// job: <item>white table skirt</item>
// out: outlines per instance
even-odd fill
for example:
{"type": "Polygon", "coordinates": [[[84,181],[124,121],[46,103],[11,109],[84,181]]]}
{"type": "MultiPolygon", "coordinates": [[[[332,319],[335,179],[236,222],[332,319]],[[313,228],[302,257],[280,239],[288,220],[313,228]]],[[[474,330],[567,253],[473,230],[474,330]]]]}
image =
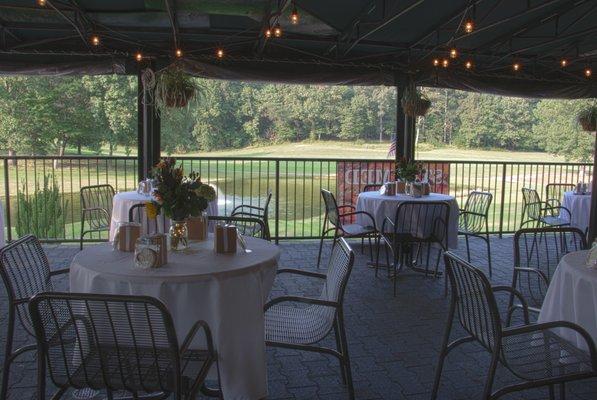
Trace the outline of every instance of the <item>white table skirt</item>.
{"type": "Polygon", "coordinates": [[[167,265],[159,269],[143,270],[134,267],[133,254],[113,250],[110,244],[85,247],[72,261],[70,273],[70,288],[72,292],[139,295],[146,295],[158,298],[166,305],[173,317],[178,338],[181,342],[193,324],[198,320],[206,320],[210,327],[218,355],[221,382],[224,399],[258,399],[267,397],[267,379],[263,307],[274,281],[279,255],[278,247],[269,242],[254,238],[246,238],[250,253],[239,252],[233,255],[214,253],[212,240],[192,244],[188,254],[169,252],[167,265]]]}
{"type": "MultiPolygon", "coordinates": [[[[110,227],[109,240],[113,241],[119,222],[127,222],[129,219],[129,211],[132,206],[152,200],[151,196],[138,193],[135,191],[119,192],[114,196],[112,213],[110,227]]],[[[208,203],[208,207],[206,211],[209,216],[218,216],[217,199],[214,200],[208,203]]],[[[161,218],[157,219],[159,232],[167,233],[169,226],[169,220],[164,221],[166,226],[161,226],[163,223],[161,218]]],[[[142,230],[145,234],[147,231],[147,226],[143,225],[142,230]]],[[[144,217],[142,221],[146,221],[144,217]]]]}
{"type": "Polygon", "coordinates": [[[0,247],[3,247],[5,244],[5,237],[4,212],[4,207],[2,203],[0,201],[0,247]]]}
{"type": "MultiPolygon", "coordinates": [[[[562,320],[576,323],[586,330],[597,343],[597,269],[592,269],[584,266],[588,251],[580,251],[566,254],[561,260],[552,278],[537,322],[546,322],[562,320]]],[[[588,350],[584,345],[584,341],[580,336],[568,329],[561,329],[558,334],[583,350],[588,350]]]]}
{"type": "MultiPolygon", "coordinates": [[[[568,209],[571,213],[570,224],[584,232],[586,232],[589,224],[591,203],[591,194],[581,195],[576,195],[571,190],[564,193],[562,201],[562,206],[568,209]]],[[[562,215],[566,218],[568,217],[567,213],[564,211],[562,215]]]]}
{"type": "MultiPolygon", "coordinates": [[[[400,203],[406,201],[445,201],[449,203],[450,207],[450,211],[448,227],[448,248],[458,248],[458,223],[459,209],[456,199],[452,196],[435,193],[417,198],[404,194],[400,194],[393,196],[381,195],[378,191],[360,193],[357,200],[356,211],[365,211],[369,213],[374,217],[377,228],[381,229],[382,224],[385,217],[389,217],[393,221],[400,203]]],[[[370,225],[370,219],[362,215],[357,215],[356,222],[362,225],[370,225]]],[[[431,221],[421,221],[422,224],[431,224],[431,221]]]]}

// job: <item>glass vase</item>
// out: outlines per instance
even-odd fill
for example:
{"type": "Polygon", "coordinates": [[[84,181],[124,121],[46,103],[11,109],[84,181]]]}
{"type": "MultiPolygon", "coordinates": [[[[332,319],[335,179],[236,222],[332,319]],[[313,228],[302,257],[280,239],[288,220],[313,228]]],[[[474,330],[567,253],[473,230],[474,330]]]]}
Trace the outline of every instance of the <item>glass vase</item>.
{"type": "Polygon", "coordinates": [[[169,239],[170,249],[173,251],[180,251],[184,250],[188,248],[188,229],[186,220],[173,220],[169,229],[169,239]]]}

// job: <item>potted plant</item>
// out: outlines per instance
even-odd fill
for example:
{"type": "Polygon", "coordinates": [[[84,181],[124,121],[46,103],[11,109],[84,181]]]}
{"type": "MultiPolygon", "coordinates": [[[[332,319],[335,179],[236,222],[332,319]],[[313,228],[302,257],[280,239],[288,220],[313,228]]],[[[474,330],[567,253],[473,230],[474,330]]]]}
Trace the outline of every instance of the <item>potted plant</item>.
{"type": "Polygon", "coordinates": [[[202,87],[177,64],[173,64],[156,73],[154,92],[154,99],[157,106],[160,110],[167,108],[183,108],[187,106],[191,100],[202,94],[202,87]]]}
{"type": "Polygon", "coordinates": [[[401,104],[405,114],[413,117],[424,116],[428,111],[431,106],[431,101],[423,94],[413,86],[408,86],[405,90],[404,94],[401,100],[401,104]]]}
{"type": "Polygon", "coordinates": [[[577,119],[583,130],[593,132],[597,131],[597,106],[593,105],[588,107],[584,109],[578,114],[577,119]]]}

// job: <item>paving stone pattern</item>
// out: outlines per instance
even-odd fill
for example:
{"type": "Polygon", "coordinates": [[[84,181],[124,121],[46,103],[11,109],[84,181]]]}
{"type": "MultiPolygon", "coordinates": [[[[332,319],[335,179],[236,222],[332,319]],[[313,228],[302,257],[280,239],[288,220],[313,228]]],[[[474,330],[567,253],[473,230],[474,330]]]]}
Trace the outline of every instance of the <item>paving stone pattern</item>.
{"type": "MultiPolygon", "coordinates": [[[[437,279],[410,272],[398,275],[398,296],[392,297],[392,283],[383,272],[375,279],[373,269],[367,267],[368,254],[361,255],[360,242],[352,241],[357,258],[345,296],[345,319],[356,394],[356,399],[403,399],[416,400],[429,399],[449,302],[443,295],[444,284],[443,278],[437,279]]],[[[269,349],[268,354],[269,399],[347,399],[347,390],[342,384],[337,361],[329,356],[283,349],[269,349]]],[[[465,344],[452,352],[446,360],[439,399],[480,399],[489,363],[489,355],[478,344],[465,344]]],[[[35,396],[35,356],[24,356],[11,368],[10,399],[29,399],[35,396]]],[[[310,241],[281,242],[282,252],[280,267],[315,270],[318,243],[310,241]]],[[[512,269],[512,239],[494,237],[491,242],[494,265],[493,284],[510,284],[512,269]]],[[[271,296],[294,294],[316,296],[321,288],[317,280],[301,277],[280,277],[275,283],[271,296]]],[[[47,245],[46,249],[53,268],[67,267],[79,247],[71,245],[47,245]]],[[[597,379],[567,385],[569,399],[597,400],[597,379]]],[[[3,359],[7,310],[5,293],[2,288],[0,307],[0,354],[3,359]]],[[[534,389],[519,394],[507,396],[503,399],[548,399],[547,390],[534,389]]],[[[486,258],[483,242],[472,244],[472,262],[486,269],[486,258]]],[[[494,388],[517,381],[512,374],[500,367],[494,388]]],[[[68,278],[59,278],[56,287],[60,290],[68,290],[68,278]]],[[[27,341],[26,334],[17,334],[17,342],[20,346],[27,341]]],[[[324,344],[334,346],[333,335],[324,344]]],[[[457,253],[465,254],[463,242],[457,253]]],[[[104,399],[106,394],[101,393],[95,398],[104,399]]],[[[452,337],[463,333],[456,330],[452,337]]],[[[70,392],[64,398],[72,397],[70,392]]],[[[329,252],[329,244],[324,251],[329,252]]]]}

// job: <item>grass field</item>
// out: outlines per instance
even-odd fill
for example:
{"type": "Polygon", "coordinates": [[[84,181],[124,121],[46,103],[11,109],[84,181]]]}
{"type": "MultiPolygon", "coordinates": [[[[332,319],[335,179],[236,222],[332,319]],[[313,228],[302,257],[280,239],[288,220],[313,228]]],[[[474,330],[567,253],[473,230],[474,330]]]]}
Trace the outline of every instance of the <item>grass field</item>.
{"type": "MultiPolygon", "coordinates": [[[[184,166],[187,173],[193,170],[201,173],[204,180],[218,187],[220,213],[229,213],[234,206],[243,203],[262,205],[268,190],[276,191],[276,165],[279,177],[277,202],[280,220],[278,228],[281,236],[294,237],[317,236],[323,219],[323,208],[319,192],[323,188],[335,191],[338,179],[336,162],[324,161],[331,158],[350,159],[387,159],[388,143],[353,144],[342,142],[284,144],[217,152],[183,154],[189,157],[249,157],[253,160],[185,160],[184,166]],[[260,159],[266,157],[295,158],[295,160],[277,162],[260,159]],[[300,158],[314,158],[322,161],[304,161],[300,158]]],[[[548,182],[577,182],[583,170],[585,174],[591,169],[575,166],[547,166],[541,163],[565,160],[543,153],[448,149],[428,149],[418,153],[417,158],[438,161],[459,160],[463,162],[450,162],[450,191],[463,206],[468,191],[476,189],[488,190],[495,195],[490,215],[490,228],[497,230],[500,226],[500,214],[504,215],[502,227],[506,230],[516,229],[522,208],[520,190],[524,186],[536,187],[541,191],[548,182]],[[501,164],[489,164],[488,161],[509,162],[535,162],[537,165],[521,166],[508,163],[505,170],[501,164]],[[480,161],[486,164],[470,164],[471,161],[480,161]]],[[[31,195],[36,181],[40,181],[44,175],[52,174],[60,188],[64,209],[64,238],[76,238],[79,231],[80,212],[79,189],[83,186],[109,182],[119,191],[135,189],[136,185],[136,165],[134,159],[116,161],[92,159],[69,159],[55,165],[50,161],[19,161],[17,166],[10,166],[7,175],[12,221],[18,212],[16,198],[17,190],[31,195]]],[[[6,204],[5,172],[0,162],[0,201],[6,204]]],[[[276,196],[269,213],[273,224],[276,196]]],[[[359,181],[362,184],[374,182],[359,181]]]]}

